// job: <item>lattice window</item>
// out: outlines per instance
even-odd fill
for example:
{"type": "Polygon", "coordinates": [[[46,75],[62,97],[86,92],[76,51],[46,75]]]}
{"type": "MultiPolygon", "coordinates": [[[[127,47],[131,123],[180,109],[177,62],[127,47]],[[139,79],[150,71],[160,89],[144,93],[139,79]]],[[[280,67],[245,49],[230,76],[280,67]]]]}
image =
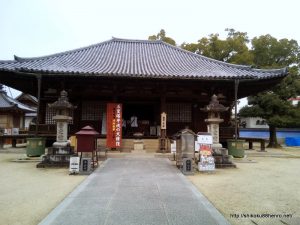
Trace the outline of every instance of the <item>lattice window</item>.
{"type": "Polygon", "coordinates": [[[87,121],[100,121],[102,118],[104,112],[106,112],[106,104],[92,101],[88,101],[90,102],[83,102],[82,105],[82,110],[81,119],[87,121]]]}
{"type": "Polygon", "coordinates": [[[192,110],[191,104],[180,104],[180,121],[183,122],[191,122],[192,120],[192,112],[191,108],[192,110]]]}
{"type": "Polygon", "coordinates": [[[181,103],[168,103],[167,106],[167,121],[170,122],[191,122],[192,118],[192,115],[191,104],[181,103]]]}
{"type": "Polygon", "coordinates": [[[45,122],[47,124],[55,124],[55,121],[52,119],[54,115],[55,116],[56,115],[56,111],[52,108],[49,108],[48,104],[46,107],[46,111],[45,122]]]}

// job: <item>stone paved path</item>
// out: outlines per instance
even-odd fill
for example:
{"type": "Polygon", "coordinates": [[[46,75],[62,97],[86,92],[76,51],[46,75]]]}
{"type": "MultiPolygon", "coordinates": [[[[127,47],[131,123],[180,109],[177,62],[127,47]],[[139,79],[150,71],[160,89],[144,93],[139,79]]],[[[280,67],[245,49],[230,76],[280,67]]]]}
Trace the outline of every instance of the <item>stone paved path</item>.
{"type": "Polygon", "coordinates": [[[62,203],[49,214],[39,225],[150,225],[213,225],[220,224],[229,225],[227,221],[208,201],[181,173],[168,159],[160,158],[114,158],[106,161],[65,199],[62,203]]]}

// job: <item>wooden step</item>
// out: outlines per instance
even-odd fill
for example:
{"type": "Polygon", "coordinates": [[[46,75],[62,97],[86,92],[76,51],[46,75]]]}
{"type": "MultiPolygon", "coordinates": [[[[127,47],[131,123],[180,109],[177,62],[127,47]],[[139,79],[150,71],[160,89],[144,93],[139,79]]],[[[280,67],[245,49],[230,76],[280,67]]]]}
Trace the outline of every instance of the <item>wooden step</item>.
{"type": "MultiPolygon", "coordinates": [[[[144,147],[144,151],[147,153],[153,153],[158,151],[159,149],[159,139],[140,139],[143,141],[144,147]]],[[[122,139],[122,142],[120,151],[123,152],[133,152],[134,150],[134,140],[136,139],[122,139]]],[[[101,146],[106,146],[106,140],[104,137],[103,139],[99,139],[97,140],[97,144],[101,146]]],[[[170,146],[169,142],[168,145],[169,146],[170,146]]]]}

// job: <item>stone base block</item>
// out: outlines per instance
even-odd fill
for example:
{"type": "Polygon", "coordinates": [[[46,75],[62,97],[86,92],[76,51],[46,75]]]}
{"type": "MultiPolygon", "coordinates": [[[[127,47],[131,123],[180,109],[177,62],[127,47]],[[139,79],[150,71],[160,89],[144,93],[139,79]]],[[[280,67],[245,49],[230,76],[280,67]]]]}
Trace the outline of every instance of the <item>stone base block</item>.
{"type": "Polygon", "coordinates": [[[136,151],[140,150],[144,150],[144,144],[142,143],[134,143],[134,150],[138,150],[136,151]]]}
{"type": "Polygon", "coordinates": [[[144,144],[143,140],[134,140],[133,143],[133,149],[139,151],[140,150],[144,150],[144,144]]]}

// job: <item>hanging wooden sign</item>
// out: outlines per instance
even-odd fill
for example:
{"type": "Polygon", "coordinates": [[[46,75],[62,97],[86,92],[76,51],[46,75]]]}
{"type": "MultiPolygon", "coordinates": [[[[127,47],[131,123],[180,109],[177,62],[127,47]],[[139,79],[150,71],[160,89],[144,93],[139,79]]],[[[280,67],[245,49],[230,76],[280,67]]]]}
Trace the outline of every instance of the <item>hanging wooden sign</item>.
{"type": "Polygon", "coordinates": [[[161,112],[161,129],[167,129],[167,115],[164,111],[162,114],[161,112]]]}
{"type": "Polygon", "coordinates": [[[107,147],[112,148],[119,148],[121,147],[122,135],[122,104],[118,103],[108,103],[107,106],[107,117],[106,124],[107,134],[106,143],[107,147]]]}

